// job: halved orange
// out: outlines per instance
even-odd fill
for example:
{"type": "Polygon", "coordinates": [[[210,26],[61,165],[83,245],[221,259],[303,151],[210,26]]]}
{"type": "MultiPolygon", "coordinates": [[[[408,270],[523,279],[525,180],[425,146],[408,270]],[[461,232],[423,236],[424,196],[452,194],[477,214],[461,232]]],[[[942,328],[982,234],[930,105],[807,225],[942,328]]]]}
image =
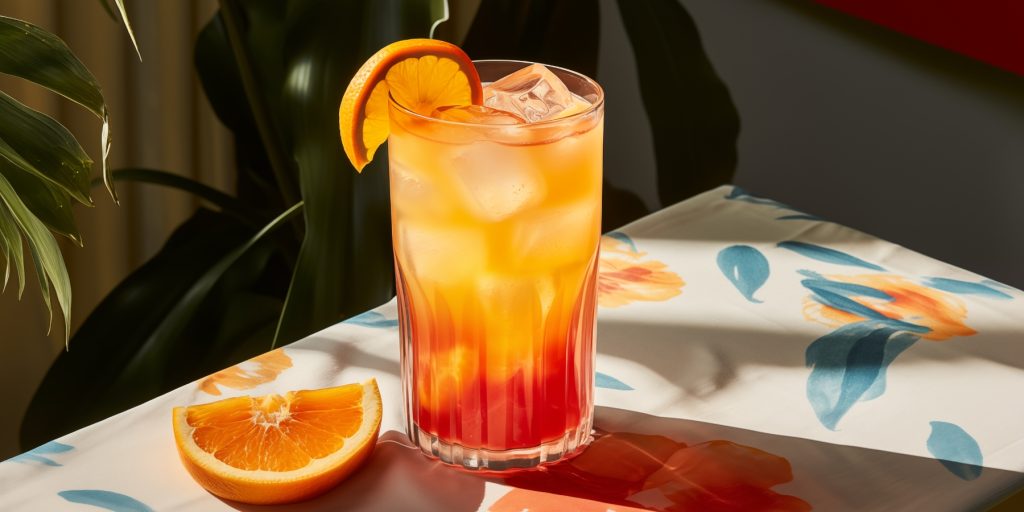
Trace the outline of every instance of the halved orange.
{"type": "Polygon", "coordinates": [[[255,504],[279,504],[310,498],[332,488],[362,464],[375,447],[382,415],[381,398],[375,380],[325,389],[297,391],[254,397],[237,397],[206,404],[173,408],[173,429],[178,450],[185,467],[197,482],[210,492],[222,498],[255,504]]]}
{"type": "Polygon", "coordinates": [[[389,44],[370,57],[361,67],[348,85],[339,108],[340,135],[345,152],[358,172],[371,160],[377,148],[387,139],[389,131],[388,110],[389,91],[401,105],[428,117],[439,106],[481,104],[483,95],[479,76],[471,60],[459,47],[443,41],[430,39],[408,39],[389,44]]]}

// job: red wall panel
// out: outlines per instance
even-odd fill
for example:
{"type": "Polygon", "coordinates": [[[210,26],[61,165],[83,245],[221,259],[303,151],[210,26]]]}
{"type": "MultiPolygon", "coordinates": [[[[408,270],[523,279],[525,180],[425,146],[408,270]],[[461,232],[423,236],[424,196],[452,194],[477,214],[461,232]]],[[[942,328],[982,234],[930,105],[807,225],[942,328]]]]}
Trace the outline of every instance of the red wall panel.
{"type": "Polygon", "coordinates": [[[928,42],[977,59],[1024,76],[1024,0],[814,0],[820,3],[928,42]]]}

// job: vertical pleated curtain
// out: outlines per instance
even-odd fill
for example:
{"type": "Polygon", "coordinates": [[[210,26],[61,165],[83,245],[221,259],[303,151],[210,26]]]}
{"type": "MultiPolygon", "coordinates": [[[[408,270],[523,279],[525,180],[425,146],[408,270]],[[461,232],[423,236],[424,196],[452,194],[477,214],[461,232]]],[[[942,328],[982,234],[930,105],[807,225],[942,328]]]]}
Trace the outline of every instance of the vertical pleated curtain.
{"type": "MultiPolygon", "coordinates": [[[[229,192],[234,186],[233,142],[230,133],[220,125],[204,97],[193,69],[193,45],[196,35],[217,8],[216,0],[149,0],[126,3],[144,60],[140,63],[122,26],[108,16],[97,0],[0,0],[0,15],[24,19],[59,35],[98,78],[110,110],[113,142],[110,164],[115,168],[132,166],[160,169],[184,175],[229,192]]],[[[116,207],[102,188],[92,190],[96,208],[76,207],[76,218],[85,243],[84,249],[62,241],[73,289],[72,330],[76,329],[88,314],[115,285],[158,250],[172,230],[192,213],[199,203],[184,193],[151,186],[121,183],[118,188],[122,205],[116,207]]],[[[17,302],[15,285],[0,297],[0,395],[7,411],[0,418],[0,460],[18,452],[17,439],[21,417],[33,393],[57,353],[63,348],[61,319],[56,314],[51,335],[46,336],[47,317],[33,276],[29,276],[23,301],[17,302]]],[[[73,132],[94,160],[100,160],[99,123],[88,111],[37,86],[18,79],[0,76],[0,89],[60,121],[73,132]]]]}

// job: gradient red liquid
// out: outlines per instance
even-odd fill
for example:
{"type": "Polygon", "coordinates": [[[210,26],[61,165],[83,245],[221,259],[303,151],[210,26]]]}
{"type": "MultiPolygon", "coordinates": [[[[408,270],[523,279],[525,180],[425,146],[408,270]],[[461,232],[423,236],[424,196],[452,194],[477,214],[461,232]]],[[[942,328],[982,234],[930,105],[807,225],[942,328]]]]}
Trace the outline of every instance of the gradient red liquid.
{"type": "Polygon", "coordinates": [[[547,309],[538,301],[529,301],[513,292],[507,297],[508,303],[480,304],[488,298],[468,297],[463,302],[435,291],[433,301],[406,278],[399,303],[409,304],[407,327],[412,340],[410,356],[413,362],[411,410],[412,419],[421,430],[458,445],[489,450],[506,450],[533,447],[559,439],[578,428],[592,412],[594,320],[596,293],[596,252],[577,285],[558,290],[547,309]],[[494,318],[493,311],[502,307],[510,309],[505,317],[518,327],[494,318]],[[523,336],[513,336],[512,345],[504,334],[504,327],[514,327],[523,336]]]}

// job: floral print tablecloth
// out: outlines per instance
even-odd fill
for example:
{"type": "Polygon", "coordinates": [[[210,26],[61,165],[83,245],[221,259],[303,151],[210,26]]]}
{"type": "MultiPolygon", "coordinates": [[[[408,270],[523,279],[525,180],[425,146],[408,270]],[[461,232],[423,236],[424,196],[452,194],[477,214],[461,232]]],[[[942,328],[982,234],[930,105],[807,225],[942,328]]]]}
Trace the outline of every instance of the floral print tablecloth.
{"type": "Polygon", "coordinates": [[[595,441],[580,457],[542,472],[497,479],[457,472],[425,460],[403,437],[397,320],[394,301],[292,344],[229,368],[128,411],[0,463],[0,510],[265,510],[214,498],[193,482],[178,461],[171,430],[170,408],[233,396],[331,386],[376,377],[384,397],[382,435],[373,457],[362,470],[320,499],[283,508],[290,510],[490,510],[504,512],[558,510],[957,510],[985,508],[1024,485],[1024,292],[733,187],[720,187],[656,213],[603,237],[601,250],[595,441]]]}

